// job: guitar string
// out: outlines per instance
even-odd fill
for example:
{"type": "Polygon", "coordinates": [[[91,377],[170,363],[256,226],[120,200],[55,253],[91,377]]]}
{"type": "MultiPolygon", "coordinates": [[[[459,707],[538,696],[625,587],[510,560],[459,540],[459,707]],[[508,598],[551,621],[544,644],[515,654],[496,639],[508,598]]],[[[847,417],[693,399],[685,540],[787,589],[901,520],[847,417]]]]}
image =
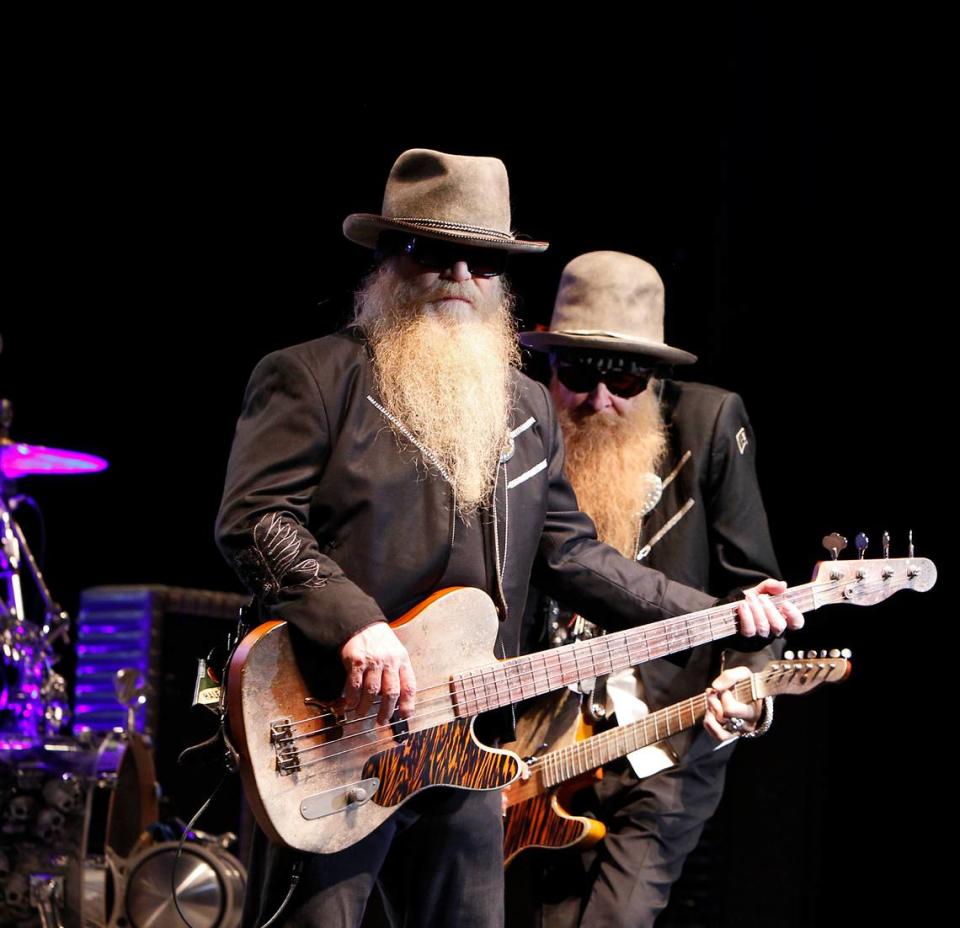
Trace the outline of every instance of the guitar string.
{"type": "MultiPolygon", "coordinates": [[[[450,680],[429,686],[418,692],[418,696],[437,690],[443,691],[439,698],[418,699],[418,706],[428,706],[438,701],[447,702],[451,684],[461,683],[467,702],[486,703],[490,698],[499,699],[499,683],[497,679],[485,680],[486,675],[493,677],[498,674],[514,678],[506,681],[508,686],[519,684],[521,688],[532,681],[535,686],[541,682],[548,683],[558,671],[562,674],[572,669],[579,675],[581,662],[596,662],[591,654],[581,655],[581,651],[593,649],[605,652],[603,656],[618,661],[632,649],[649,651],[660,647],[664,642],[679,640],[682,636],[666,626],[684,617],[667,618],[654,633],[650,625],[625,630],[619,637],[604,636],[578,647],[576,654],[564,653],[565,647],[506,661],[508,667],[496,666],[464,672],[450,680]],[[549,657],[552,666],[534,666],[549,657]],[[467,693],[465,684],[472,684],[473,693],[467,693]],[[479,694],[477,682],[484,688],[479,694]],[[641,637],[643,646],[636,643],[641,637]],[[532,665],[526,668],[519,664],[532,665]]],[[[736,632],[736,614],[739,603],[709,608],[701,618],[687,620],[682,630],[687,638],[715,625],[723,634],[717,637],[725,637],[736,632]],[[732,620],[731,631],[724,628],[732,620]]],[[[837,582],[830,582],[815,590],[808,587],[797,587],[771,598],[774,605],[789,601],[799,604],[811,599],[814,592],[828,591],[837,582]]],[[[378,713],[373,712],[366,716],[276,740],[278,744],[287,743],[375,719],[378,713]]],[[[285,723],[284,727],[291,727],[325,719],[330,713],[324,713],[285,723]]],[[[583,669],[584,678],[596,672],[583,669]]],[[[418,718],[415,712],[406,722],[418,718]]],[[[374,700],[371,706],[380,704],[381,700],[374,700]]],[[[655,659],[651,654],[646,660],[655,659]]]]}
{"type": "MultiPolygon", "coordinates": [[[[505,681],[508,688],[519,683],[521,688],[529,682],[547,684],[558,671],[562,674],[573,669],[580,679],[580,652],[596,647],[601,640],[607,645],[605,657],[619,659],[633,648],[641,649],[635,638],[643,637],[646,650],[658,647],[665,641],[678,639],[675,631],[667,629],[668,624],[687,617],[681,616],[626,630],[616,640],[610,635],[594,640],[588,646],[574,645],[578,652],[564,654],[565,648],[528,655],[505,662],[507,666],[494,666],[465,672],[447,681],[424,688],[418,695],[439,689],[444,690],[438,701],[447,702],[450,685],[472,683],[473,693],[467,693],[464,685],[463,695],[478,705],[477,713],[508,704],[500,701],[500,684],[496,674],[513,677],[505,681]],[[520,668],[521,663],[532,665],[547,657],[556,657],[551,666],[532,666],[528,669],[520,668]],[[484,687],[482,694],[477,691],[477,681],[484,687]],[[652,625],[661,625],[654,634],[652,625]]],[[[683,626],[688,638],[691,632],[700,633],[704,627],[719,623],[723,633],[715,636],[714,641],[735,633],[738,602],[721,607],[711,607],[697,620],[693,612],[683,626]],[[733,631],[723,630],[723,623],[732,619],[734,623],[733,631]],[[718,610],[727,610],[727,615],[718,616],[718,610]]],[[[810,606],[800,611],[814,611],[813,594],[826,592],[846,584],[841,580],[818,584],[813,583],[795,587],[770,598],[774,606],[789,600],[798,605],[811,598],[810,606]]],[[[284,739],[277,739],[276,743],[284,743],[321,734],[327,731],[375,719],[378,714],[374,712],[369,715],[284,739]]],[[[869,582],[856,590],[861,595],[869,595],[889,587],[889,579],[869,582]]],[[[316,715],[286,724],[293,726],[323,719],[326,715],[316,715]]],[[[439,699],[418,700],[418,704],[427,706],[439,699]]],[[[639,664],[666,655],[648,655],[639,664]]],[[[585,654],[584,660],[594,661],[593,655],[585,654]]],[[[889,590],[890,595],[906,587],[889,590]]],[[[405,721],[417,719],[416,713],[405,721]]],[[[372,706],[380,704],[380,700],[374,700],[372,706]]],[[[521,693],[520,699],[528,698],[521,693]]],[[[695,645],[686,645],[682,650],[695,645]]]]}
{"type": "MultiPolygon", "coordinates": [[[[328,748],[339,749],[319,759],[331,759],[352,751],[373,748],[381,744],[389,744],[395,736],[395,722],[382,725],[377,725],[339,737],[336,741],[326,741],[306,747],[293,747],[288,750],[281,748],[278,752],[278,758],[282,760],[328,748]],[[346,743],[357,738],[374,736],[380,740],[343,749],[346,743]],[[380,733],[384,734],[386,738],[380,738],[380,733]]],[[[412,720],[421,722],[446,717],[453,721],[457,716],[450,718],[451,708],[449,695],[439,700],[429,700],[421,704],[421,711],[415,713],[407,722],[412,720]]],[[[467,718],[492,707],[489,703],[491,695],[499,699],[499,690],[496,686],[492,694],[489,681],[482,681],[484,685],[484,694],[473,693],[473,700],[476,704],[477,712],[462,714],[459,718],[467,718]]],[[[611,649],[607,656],[614,662],[628,663],[632,660],[629,647],[621,646],[615,651],[611,649]]],[[[309,733],[302,733],[289,739],[277,740],[275,744],[290,744],[316,735],[309,733]]],[[[535,681],[549,685],[551,681],[550,673],[543,672],[535,681]]],[[[331,727],[343,729],[345,725],[331,727]]],[[[330,731],[328,726],[323,732],[330,731]]]]}
{"type": "MultiPolygon", "coordinates": [[[[451,681],[425,688],[424,692],[441,689],[445,692],[438,698],[420,701],[417,705],[423,708],[431,708],[429,712],[416,712],[405,722],[420,721],[437,716],[438,710],[431,707],[440,702],[444,708],[439,711],[441,715],[449,712],[450,697],[449,692],[451,684],[460,683],[466,704],[474,708],[475,712],[465,712],[460,718],[468,717],[508,703],[500,701],[500,684],[495,675],[499,673],[506,675],[503,668],[495,667],[474,672],[469,672],[451,681]],[[474,692],[468,693],[463,683],[472,683],[474,692]],[[478,682],[482,688],[482,693],[477,687],[478,682]],[[489,676],[492,680],[484,679],[489,676]]],[[[519,682],[522,688],[525,682],[532,682],[535,687],[540,684],[550,684],[557,672],[573,670],[578,677],[581,673],[579,657],[572,659],[569,654],[555,661],[555,667],[534,667],[526,671],[518,668],[509,675],[514,679],[505,681],[508,688],[519,682]],[[525,681],[519,679],[524,673],[531,679],[525,681]]],[[[275,744],[287,744],[326,733],[332,731],[376,719],[376,713],[362,718],[348,720],[342,724],[329,725],[323,728],[275,740],[275,744]]],[[[622,638],[606,649],[606,657],[614,663],[634,660],[630,657],[631,643],[627,638],[622,638]]],[[[343,736],[329,744],[338,747],[347,741],[359,737],[372,735],[389,729],[390,733],[387,742],[393,739],[395,723],[387,723],[343,736]]],[[[690,622],[688,628],[695,629],[698,625],[711,624],[715,621],[715,617],[705,617],[705,621],[690,622]]],[[[646,642],[647,649],[671,637],[665,634],[658,639],[651,639],[646,642]]],[[[327,742],[310,748],[300,749],[300,753],[326,746],[327,742]]],[[[316,716],[291,725],[319,719],[324,716],[316,716]]],[[[787,597],[785,593],[773,598],[775,602],[787,597]]],[[[563,648],[544,654],[559,655],[563,648]]],[[[645,626],[640,626],[627,633],[640,632],[645,626]]],[[[802,600],[804,596],[792,596],[793,601],[802,600]]],[[[727,634],[731,634],[737,630],[735,624],[727,634]]],[[[721,607],[736,611],[736,604],[729,607],[721,607]]],[[[328,756],[333,757],[347,752],[343,751],[328,756]]],[[[299,750],[295,748],[290,752],[291,756],[299,750]]],[[[861,588],[862,593],[874,591],[861,588]]],[[[804,595],[814,591],[805,589],[804,595]]],[[[876,589],[883,589],[884,583],[876,589]]]]}
{"type": "MultiPolygon", "coordinates": [[[[549,776],[557,777],[562,767],[571,768],[576,761],[589,761],[591,768],[602,765],[604,761],[594,763],[591,755],[610,747],[619,752],[618,740],[626,746],[627,740],[642,730],[644,741],[635,748],[625,749],[613,757],[619,757],[691,727],[705,714],[708,694],[698,694],[688,699],[664,708],[625,726],[618,727],[540,756],[527,763],[532,767],[542,767],[549,776]],[[680,728],[671,729],[670,718],[676,716],[680,722],[680,728]],[[689,723],[683,723],[684,714],[692,717],[689,723]],[[666,730],[659,734],[662,722],[666,730]]],[[[742,699],[750,694],[755,682],[775,687],[786,681],[802,688],[792,691],[794,695],[806,693],[827,682],[838,682],[845,678],[848,661],[841,658],[800,658],[777,663],[777,667],[754,673],[751,677],[737,683],[731,688],[736,698],[742,699]],[[799,675],[813,675],[798,684],[790,679],[799,675]]],[[[576,775],[576,770],[568,776],[562,776],[559,782],[576,775]]]]}
{"type": "MultiPolygon", "coordinates": [[[[378,753],[377,748],[381,745],[396,747],[392,733],[390,737],[382,738],[378,741],[351,748],[321,757],[312,760],[306,763],[296,765],[294,770],[298,772],[347,754],[354,753],[360,750],[365,750],[371,755],[378,753]]],[[[328,745],[323,744],[311,747],[297,753],[302,754],[328,745]]],[[[611,732],[603,734],[616,735],[618,729],[613,729],[611,732]]],[[[452,721],[469,721],[469,719],[455,719],[452,721]]],[[[790,671],[792,674],[797,672],[795,669],[790,671]]],[[[336,742],[338,746],[342,742],[336,742]]],[[[368,733],[373,733],[373,729],[368,733]]],[[[663,736],[668,736],[669,732],[663,736]]],[[[695,699],[699,697],[692,697],[695,699]]]]}
{"type": "MultiPolygon", "coordinates": [[[[523,668],[516,664],[511,664],[511,671],[499,666],[466,672],[448,681],[426,687],[417,695],[442,689],[440,696],[429,699],[418,699],[417,707],[428,707],[439,702],[446,704],[450,701],[449,693],[451,685],[460,683],[466,702],[487,702],[490,697],[498,698],[498,682],[484,679],[485,675],[503,674],[512,677],[508,685],[520,683],[521,689],[527,683],[548,683],[558,670],[563,671],[572,668],[579,672],[580,658],[562,654],[563,648],[537,655],[528,655],[520,661],[531,666],[523,668]],[[538,663],[535,657],[554,656],[553,666],[532,666],[538,663]],[[466,692],[468,684],[472,684],[472,692],[466,692]],[[479,691],[478,684],[483,687],[483,693],[479,691]]],[[[332,730],[373,720],[377,718],[377,712],[372,714],[311,731],[276,739],[274,743],[281,744],[316,736],[332,730]]],[[[641,626],[619,639],[607,641],[603,656],[615,662],[625,657],[629,659],[631,644],[628,639],[631,633],[638,637],[641,626]]],[[[648,633],[645,637],[648,650],[676,636],[665,634],[653,637],[648,633]]],[[[688,624],[688,630],[696,631],[708,625],[717,625],[716,616],[688,624]]],[[[294,726],[324,719],[325,715],[318,715],[284,724],[294,726]]],[[[371,705],[379,705],[380,700],[375,700],[371,705]]],[[[407,722],[417,718],[416,712],[407,722]]]]}
{"type": "MultiPolygon", "coordinates": [[[[378,726],[359,732],[341,737],[336,742],[324,742],[304,748],[278,752],[278,757],[281,761],[328,747],[342,748],[345,742],[360,737],[376,736],[378,740],[339,750],[321,757],[301,766],[306,767],[327,760],[360,750],[364,750],[374,754],[374,749],[382,745],[389,745],[395,740],[394,723],[378,726]],[[380,737],[380,733],[384,733],[386,737],[380,737]]],[[[449,709],[445,700],[442,709],[415,714],[416,718],[421,721],[438,717],[449,717],[449,709]]],[[[461,720],[469,716],[460,716],[461,720]]],[[[455,717],[449,721],[456,721],[455,717]]]]}

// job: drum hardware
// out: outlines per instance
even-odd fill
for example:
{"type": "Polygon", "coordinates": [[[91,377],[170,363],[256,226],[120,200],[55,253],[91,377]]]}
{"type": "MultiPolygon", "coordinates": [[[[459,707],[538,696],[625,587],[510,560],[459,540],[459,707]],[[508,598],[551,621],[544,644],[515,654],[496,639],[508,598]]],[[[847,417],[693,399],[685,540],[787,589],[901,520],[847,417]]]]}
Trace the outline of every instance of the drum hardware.
{"type": "Polygon", "coordinates": [[[59,912],[63,902],[63,881],[62,877],[45,874],[32,874],[29,881],[29,899],[31,906],[37,909],[40,915],[42,928],[65,928],[59,912]]]}
{"type": "Polygon", "coordinates": [[[71,733],[70,690],[64,677],[56,671],[60,648],[69,645],[70,617],[54,599],[18,519],[18,509],[36,504],[17,489],[19,479],[36,475],[93,473],[108,467],[104,459],[83,453],[17,442],[10,437],[12,406],[7,400],[0,401],[0,923],[47,928],[125,928],[130,925],[183,927],[172,903],[171,881],[178,885],[178,899],[193,928],[235,928],[240,920],[246,872],[228,849],[235,836],[192,832],[177,860],[178,841],[156,839],[150,832],[160,815],[151,744],[135,731],[136,712],[146,704],[149,696],[142,672],[125,668],[114,679],[117,700],[127,709],[124,727],[99,738],[88,732],[71,733]],[[42,620],[28,614],[27,577],[41,604],[42,620]]]}
{"type": "Polygon", "coordinates": [[[5,588],[0,588],[0,748],[13,739],[15,747],[28,747],[69,729],[69,695],[65,679],[53,669],[59,658],[54,647],[59,643],[68,643],[70,618],[53,597],[16,515],[21,505],[35,505],[31,499],[17,492],[17,479],[33,475],[93,473],[107,468],[107,460],[84,453],[17,442],[10,437],[14,409],[8,399],[0,402],[0,577],[5,588]],[[23,583],[25,575],[30,577],[42,603],[43,621],[32,621],[25,607],[23,583]]]}
{"type": "Polygon", "coordinates": [[[141,671],[136,668],[122,668],[115,673],[114,685],[117,698],[120,703],[127,708],[126,735],[133,735],[136,730],[136,712],[147,703],[149,688],[141,671]]]}
{"type": "Polygon", "coordinates": [[[181,844],[176,841],[163,842],[143,849],[128,860],[123,875],[123,903],[128,924],[135,928],[183,928],[183,922],[177,911],[177,905],[192,928],[237,928],[241,920],[246,873],[240,862],[224,848],[236,836],[226,835],[221,837],[187,842],[177,854],[181,844]]]}

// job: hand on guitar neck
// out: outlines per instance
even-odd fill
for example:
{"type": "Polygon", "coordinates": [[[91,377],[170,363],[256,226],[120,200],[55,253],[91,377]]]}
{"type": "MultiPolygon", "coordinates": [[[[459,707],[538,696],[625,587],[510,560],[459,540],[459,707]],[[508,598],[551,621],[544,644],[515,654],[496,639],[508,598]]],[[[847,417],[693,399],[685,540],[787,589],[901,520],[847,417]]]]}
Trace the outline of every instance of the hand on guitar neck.
{"type": "MultiPolygon", "coordinates": [[[[786,599],[776,606],[770,598],[786,591],[787,583],[767,578],[756,586],[743,591],[744,601],[738,605],[740,635],[747,637],[779,636],[786,630],[796,630],[803,627],[804,619],[798,607],[786,599]]],[[[736,667],[722,672],[713,682],[708,693],[708,704],[711,711],[704,717],[704,727],[720,742],[735,737],[735,733],[723,726],[728,719],[740,719],[745,724],[741,731],[748,732],[755,730],[763,709],[762,699],[747,703],[737,701],[732,691],[735,684],[750,677],[750,670],[745,667],[736,667]]]]}
{"type": "Polygon", "coordinates": [[[744,637],[752,637],[756,635],[760,637],[777,636],[788,630],[798,630],[804,626],[803,614],[792,601],[784,600],[777,604],[772,603],[771,597],[783,593],[788,587],[784,581],[766,579],[759,584],[743,591],[744,600],[737,604],[740,634],[744,637]]]}
{"type": "Polygon", "coordinates": [[[733,689],[738,682],[749,679],[752,675],[749,667],[737,666],[723,671],[712,683],[707,692],[707,706],[709,710],[703,720],[704,727],[719,743],[736,737],[736,732],[724,727],[724,723],[732,719],[740,719],[745,723],[742,732],[750,732],[755,730],[763,710],[763,700],[758,699],[750,702],[743,702],[735,698],[733,689]]]}
{"type": "MultiPolygon", "coordinates": [[[[356,709],[359,715],[366,715],[379,696],[378,724],[386,724],[396,709],[402,719],[412,715],[415,704],[416,684],[415,675],[406,649],[386,622],[371,624],[351,637],[341,648],[341,658],[347,674],[342,701],[342,708],[356,709]]],[[[789,600],[775,606],[770,597],[786,590],[785,582],[768,579],[744,592],[744,601],[738,605],[740,633],[745,637],[778,635],[787,629],[795,630],[803,626],[803,615],[789,600]]]]}

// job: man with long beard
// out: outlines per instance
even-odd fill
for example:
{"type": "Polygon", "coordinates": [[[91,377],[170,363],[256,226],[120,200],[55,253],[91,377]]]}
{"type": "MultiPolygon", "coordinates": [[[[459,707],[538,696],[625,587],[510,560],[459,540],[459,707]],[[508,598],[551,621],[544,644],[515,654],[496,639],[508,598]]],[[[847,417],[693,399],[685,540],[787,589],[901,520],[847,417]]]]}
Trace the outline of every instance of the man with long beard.
{"type": "MultiPolygon", "coordinates": [[[[686,613],[712,604],[715,599],[629,561],[597,541],[562,472],[562,441],[546,389],[519,374],[509,291],[501,276],[507,255],[543,251],[547,243],[517,239],[511,230],[507,177],[502,161],[412,149],[399,157],[388,179],[381,214],[353,214],[343,223],[346,237],[375,251],[376,264],[356,297],[356,324],[334,335],[272,353],[260,362],[250,379],[232,450],[216,534],[222,551],[270,616],[283,616],[322,664],[341,666],[344,704],[363,716],[379,698],[378,723],[413,712],[416,681],[409,657],[388,623],[437,590],[453,586],[478,587],[492,596],[501,620],[495,653],[502,658],[516,654],[530,574],[535,569],[542,585],[589,615],[601,606],[612,628],[686,613]]],[[[502,918],[502,862],[499,794],[434,788],[415,796],[370,835],[340,853],[309,857],[284,915],[290,925],[357,926],[378,876],[392,907],[411,925],[500,925],[502,918]]],[[[293,855],[261,847],[256,851],[246,918],[262,921],[278,908],[289,881],[293,855]]],[[[773,605],[765,595],[782,589],[772,580],[740,608],[741,631],[767,634],[803,624],[796,608],[773,605]]],[[[725,709],[751,720],[755,707],[730,704],[725,709]]]]}
{"type": "MultiPolygon", "coordinates": [[[[523,344],[551,354],[551,392],[564,436],[567,474],[582,509],[593,518],[599,537],[628,557],[664,571],[694,588],[722,597],[779,573],[756,476],[753,432],[739,396],[707,385],[669,380],[657,373],[670,366],[693,363],[695,356],[664,343],[664,288],[656,269],[639,258],[616,252],[592,252],[572,260],[563,271],[549,331],[520,333],[523,344]]],[[[525,900],[542,906],[543,924],[551,926],[648,926],[667,903],[671,887],[721,797],[730,749],[716,744],[732,737],[709,715],[705,731],[688,731],[608,765],[601,780],[580,799],[586,808],[608,825],[607,835],[594,851],[559,856],[545,874],[536,874],[539,890],[525,900]]],[[[610,706],[621,724],[703,691],[719,671],[720,648],[705,644],[678,657],[648,663],[603,681],[588,703],[610,706]]],[[[727,652],[727,666],[748,664],[756,670],[775,655],[768,649],[749,655],[727,652]]],[[[554,638],[574,630],[576,619],[562,612],[554,638]]],[[[750,725],[741,733],[757,735],[750,725]]],[[[518,882],[532,882],[528,872],[518,882]]]]}

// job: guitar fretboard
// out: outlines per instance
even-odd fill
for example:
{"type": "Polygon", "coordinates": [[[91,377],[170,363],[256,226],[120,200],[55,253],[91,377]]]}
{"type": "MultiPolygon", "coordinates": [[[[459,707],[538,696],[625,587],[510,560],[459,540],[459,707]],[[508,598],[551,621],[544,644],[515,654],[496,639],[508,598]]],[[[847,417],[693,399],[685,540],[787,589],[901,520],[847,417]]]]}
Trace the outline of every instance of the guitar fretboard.
{"type": "MultiPolygon", "coordinates": [[[[737,604],[727,604],[625,630],[543,652],[503,661],[495,665],[457,675],[451,682],[457,716],[466,717],[548,693],[579,681],[614,672],[737,634],[737,604]]],[[[816,608],[815,592],[820,599],[830,595],[829,588],[837,584],[810,583],[789,589],[770,599],[775,603],[790,601],[805,613],[816,608]]]]}

